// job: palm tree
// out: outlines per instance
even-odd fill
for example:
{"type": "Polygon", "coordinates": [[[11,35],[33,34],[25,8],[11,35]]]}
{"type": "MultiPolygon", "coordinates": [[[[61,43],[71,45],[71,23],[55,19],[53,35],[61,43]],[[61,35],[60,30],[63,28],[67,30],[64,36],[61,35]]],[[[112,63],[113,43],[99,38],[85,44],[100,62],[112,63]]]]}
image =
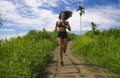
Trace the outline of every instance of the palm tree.
{"type": "Polygon", "coordinates": [[[95,23],[93,22],[91,22],[91,27],[94,34],[95,34],[97,27],[95,23]]]}
{"type": "Polygon", "coordinates": [[[80,11],[80,23],[81,35],[82,33],[82,25],[81,18],[82,14],[85,14],[84,7],[80,6],[79,5],[77,11],[80,11]]]}

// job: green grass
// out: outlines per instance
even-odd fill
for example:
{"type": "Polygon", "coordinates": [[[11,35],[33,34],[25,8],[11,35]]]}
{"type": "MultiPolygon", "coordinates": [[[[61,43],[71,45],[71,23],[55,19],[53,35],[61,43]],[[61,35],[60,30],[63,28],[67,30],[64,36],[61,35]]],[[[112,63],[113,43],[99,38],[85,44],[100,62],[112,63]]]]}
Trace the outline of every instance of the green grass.
{"type": "Polygon", "coordinates": [[[80,78],[87,78],[87,75],[86,74],[81,72],[80,74],[80,78]]]}
{"type": "Polygon", "coordinates": [[[23,37],[12,38],[8,40],[1,40],[0,43],[0,78],[34,78],[38,76],[40,74],[44,73],[45,70],[48,63],[48,61],[51,57],[52,52],[54,49],[56,45],[56,42],[53,42],[51,38],[51,36],[50,38],[48,33],[47,35],[47,31],[45,35],[44,33],[43,39],[39,37],[41,37],[41,35],[38,35],[38,33],[41,34],[46,32],[42,32],[32,31],[32,33],[30,32],[26,35],[23,37]],[[44,38],[47,37],[46,39],[44,38]]]}
{"type": "Polygon", "coordinates": [[[84,59],[86,62],[90,62],[101,65],[101,66],[105,67],[114,72],[120,74],[120,60],[119,62],[120,56],[120,29],[112,29],[108,30],[104,30],[103,32],[101,32],[97,35],[81,35],[77,36],[74,42],[74,50],[76,55],[80,57],[84,57],[84,59]]]}
{"type": "MultiPolygon", "coordinates": [[[[41,75],[41,74],[45,73],[46,69],[47,66],[52,57],[51,58],[53,50],[56,48],[57,44],[57,32],[50,32],[43,29],[42,31],[38,31],[34,30],[29,31],[26,35],[21,37],[19,36],[16,38],[12,38],[4,40],[0,40],[0,78],[36,78],[36,77],[41,75]]],[[[71,40],[74,36],[74,34],[68,34],[69,36],[69,40],[71,40]]]]}

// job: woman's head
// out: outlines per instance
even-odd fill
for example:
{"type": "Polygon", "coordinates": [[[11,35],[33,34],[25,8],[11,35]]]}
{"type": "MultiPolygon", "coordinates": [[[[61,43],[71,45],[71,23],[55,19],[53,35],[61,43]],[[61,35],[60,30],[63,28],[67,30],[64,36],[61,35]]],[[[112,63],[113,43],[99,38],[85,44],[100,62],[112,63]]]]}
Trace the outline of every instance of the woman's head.
{"type": "Polygon", "coordinates": [[[62,11],[59,15],[59,19],[63,19],[66,20],[72,16],[72,12],[70,11],[62,11]]]}

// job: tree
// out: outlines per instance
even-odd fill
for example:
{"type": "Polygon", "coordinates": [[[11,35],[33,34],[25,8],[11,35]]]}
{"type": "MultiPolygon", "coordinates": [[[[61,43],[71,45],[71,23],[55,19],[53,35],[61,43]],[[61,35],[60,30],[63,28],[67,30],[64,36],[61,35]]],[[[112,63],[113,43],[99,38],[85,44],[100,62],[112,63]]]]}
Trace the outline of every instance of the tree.
{"type": "Polygon", "coordinates": [[[93,32],[95,34],[97,27],[95,23],[93,22],[91,22],[92,33],[93,32]]]}
{"type": "Polygon", "coordinates": [[[80,23],[81,35],[82,33],[82,21],[81,23],[82,19],[81,21],[82,14],[85,14],[84,7],[80,6],[79,5],[77,11],[80,11],[79,15],[80,13],[80,23]]]}

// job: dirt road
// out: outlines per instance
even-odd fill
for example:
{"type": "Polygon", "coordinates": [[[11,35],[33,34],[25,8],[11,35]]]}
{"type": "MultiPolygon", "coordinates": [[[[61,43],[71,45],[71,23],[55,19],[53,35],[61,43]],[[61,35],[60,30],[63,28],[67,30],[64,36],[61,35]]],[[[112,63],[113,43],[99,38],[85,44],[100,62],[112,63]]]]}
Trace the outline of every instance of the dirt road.
{"type": "Polygon", "coordinates": [[[41,76],[40,78],[117,78],[119,77],[115,77],[114,74],[113,74],[104,68],[102,68],[98,66],[94,65],[86,64],[79,59],[73,56],[72,43],[72,41],[68,43],[68,46],[66,54],[63,55],[64,61],[64,66],[60,66],[58,58],[59,58],[58,55],[58,49],[56,48],[54,52],[52,61],[50,63],[48,69],[47,67],[48,71],[43,77],[41,76]]]}

